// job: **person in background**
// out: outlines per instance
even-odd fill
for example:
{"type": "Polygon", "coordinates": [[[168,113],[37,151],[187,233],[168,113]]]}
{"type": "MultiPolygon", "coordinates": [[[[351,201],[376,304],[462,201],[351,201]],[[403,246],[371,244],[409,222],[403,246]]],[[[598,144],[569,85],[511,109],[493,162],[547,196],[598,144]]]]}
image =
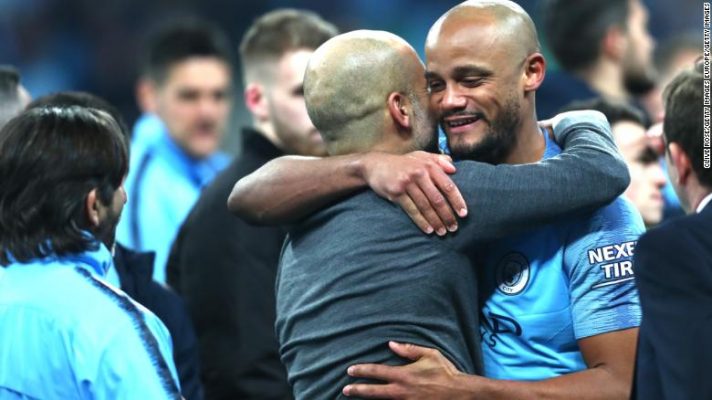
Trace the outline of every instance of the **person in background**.
{"type": "Polygon", "coordinates": [[[20,83],[20,74],[15,68],[8,65],[0,65],[0,128],[13,117],[21,112],[31,100],[30,96],[26,89],[20,83]]]}
{"type": "Polygon", "coordinates": [[[712,355],[712,346],[709,339],[712,334],[712,320],[709,316],[712,309],[712,227],[712,175],[708,126],[703,125],[703,62],[698,62],[695,68],[680,72],[664,90],[665,114],[663,130],[666,157],[670,179],[684,209],[690,215],[667,222],[647,232],[639,241],[634,259],[643,315],[638,349],[635,391],[633,399],[647,400],[668,399],[712,399],[712,383],[706,374],[712,355]]]}
{"type": "MultiPolygon", "coordinates": [[[[199,378],[199,363],[197,338],[183,301],[174,291],[160,284],[152,279],[154,253],[141,253],[133,251],[115,242],[112,252],[114,264],[106,272],[106,281],[121,289],[134,300],[147,308],[159,317],[169,330],[173,347],[173,357],[180,381],[182,394],[186,400],[202,400],[202,390],[199,378]]],[[[28,109],[47,107],[64,107],[77,106],[101,110],[112,116],[117,123],[125,140],[129,142],[129,131],[119,111],[114,106],[98,96],[84,92],[59,92],[37,98],[28,105],[28,109]]]]}
{"type": "MultiPolygon", "coordinates": [[[[655,65],[660,74],[656,91],[653,114],[655,123],[649,130],[651,135],[662,138],[662,123],[664,115],[664,108],[662,94],[662,89],[667,86],[678,73],[687,68],[697,60],[701,54],[703,48],[702,37],[696,32],[688,32],[675,35],[662,41],[655,51],[655,65]]],[[[669,176],[666,173],[667,183],[663,190],[665,205],[663,213],[663,221],[685,215],[673,186],[669,180],[669,176]]],[[[667,165],[662,157],[661,164],[666,171],[667,165]]]]}
{"type": "Polygon", "coordinates": [[[168,283],[178,291],[186,301],[199,336],[203,370],[202,377],[208,399],[286,399],[291,397],[291,390],[286,378],[286,372],[279,358],[277,341],[274,334],[275,312],[274,285],[279,256],[286,231],[278,227],[255,227],[230,214],[227,209],[226,200],[235,182],[272,159],[285,154],[320,156],[325,154],[325,145],[311,122],[305,108],[303,93],[303,77],[308,59],[317,47],[336,34],[337,28],[312,12],[293,9],[279,9],[260,16],[247,30],[240,45],[245,104],[252,115],[252,125],[243,129],[243,152],[203,192],[178,233],[167,265],[168,283]]]}
{"type": "Polygon", "coordinates": [[[666,183],[666,177],[658,158],[662,155],[662,144],[658,138],[649,136],[644,125],[644,118],[640,111],[625,103],[611,101],[601,98],[575,102],[561,110],[564,111],[593,109],[602,112],[606,117],[611,125],[614,139],[628,167],[631,177],[631,182],[624,195],[639,211],[647,228],[654,226],[662,221],[664,204],[663,195],[663,189],[666,183]]]}
{"type": "MultiPolygon", "coordinates": [[[[601,96],[607,100],[627,102],[644,111],[644,107],[639,102],[641,96],[651,93],[656,83],[656,73],[652,58],[655,43],[648,30],[648,11],[641,0],[544,0],[541,5],[542,25],[546,44],[553,54],[561,69],[548,75],[539,91],[537,107],[540,118],[548,118],[564,106],[575,100],[584,100],[601,96]]],[[[650,125],[650,116],[646,115],[646,125],[650,125]]]]}
{"type": "Polygon", "coordinates": [[[155,33],[149,41],[138,91],[139,102],[148,114],[137,122],[132,141],[131,167],[126,183],[127,193],[131,201],[117,231],[117,241],[136,251],[152,251],[156,253],[153,274],[155,280],[165,283],[165,268],[170,247],[181,224],[197,200],[201,190],[228,164],[229,158],[217,149],[226,128],[231,102],[231,53],[228,41],[222,32],[215,26],[200,20],[173,21],[155,33]]]}
{"type": "Polygon", "coordinates": [[[115,230],[126,200],[123,184],[128,168],[128,148],[118,124],[109,114],[98,110],[75,106],[66,107],[50,106],[27,110],[8,122],[0,133],[0,277],[0,399],[181,399],[180,388],[173,360],[170,336],[165,326],[154,314],[135,302],[122,291],[106,281],[106,273],[112,266],[111,250],[114,244],[115,230]]]}
{"type": "Polygon", "coordinates": [[[702,38],[695,31],[678,34],[661,41],[655,50],[654,62],[659,75],[660,88],[664,88],[681,72],[687,69],[700,57],[703,47],[702,38]]]}

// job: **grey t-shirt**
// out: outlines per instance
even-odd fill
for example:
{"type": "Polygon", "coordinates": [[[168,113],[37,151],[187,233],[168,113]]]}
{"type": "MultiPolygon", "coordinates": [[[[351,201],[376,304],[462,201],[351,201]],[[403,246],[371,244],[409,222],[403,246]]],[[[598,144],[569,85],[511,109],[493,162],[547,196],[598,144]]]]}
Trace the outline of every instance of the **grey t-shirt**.
{"type": "Polygon", "coordinates": [[[347,366],[357,363],[371,362],[397,365],[407,363],[389,350],[386,342],[393,340],[437,348],[462,372],[473,373],[480,372],[480,353],[477,286],[475,272],[467,256],[476,243],[551,221],[558,216],[592,210],[614,199],[628,184],[627,170],[615,149],[607,122],[587,114],[584,123],[579,115],[565,118],[556,125],[555,136],[565,149],[562,155],[537,164],[495,166],[467,161],[457,163],[458,171],[453,177],[468,205],[470,216],[460,222],[458,232],[445,238],[424,235],[399,208],[369,191],[362,192],[315,213],[291,229],[284,246],[277,281],[277,315],[276,326],[281,356],[297,399],[331,399],[341,397],[341,388],[355,380],[346,375],[347,366]]]}

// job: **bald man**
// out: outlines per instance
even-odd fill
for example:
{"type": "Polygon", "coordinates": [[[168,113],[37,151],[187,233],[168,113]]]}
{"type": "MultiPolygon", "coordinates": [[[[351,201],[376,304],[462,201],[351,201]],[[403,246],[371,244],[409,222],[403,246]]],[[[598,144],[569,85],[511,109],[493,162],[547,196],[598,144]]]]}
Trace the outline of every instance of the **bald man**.
{"type": "MultiPolygon", "coordinates": [[[[590,214],[568,219],[490,244],[480,260],[482,309],[481,334],[485,376],[491,379],[457,374],[436,352],[412,347],[393,346],[399,355],[412,359],[420,359],[420,363],[400,370],[359,365],[349,372],[356,376],[386,380],[391,385],[346,387],[345,393],[377,397],[418,398],[426,393],[431,397],[450,398],[463,393],[486,399],[548,398],[555,399],[627,399],[630,393],[638,328],[641,314],[632,265],[635,244],[644,227],[640,214],[628,201],[620,198],[590,214]],[[433,369],[434,362],[443,367],[433,369]]],[[[536,121],[535,92],[544,79],[545,61],[539,51],[534,24],[524,10],[512,1],[466,1],[444,14],[431,28],[426,41],[427,77],[431,107],[438,114],[453,156],[500,164],[532,163],[558,154],[562,150],[542,132],[536,121]]]]}
{"type": "MultiPolygon", "coordinates": [[[[550,220],[562,212],[570,212],[605,203],[620,193],[620,161],[611,144],[605,121],[594,119],[585,124],[574,125],[576,118],[567,118],[558,124],[553,132],[568,148],[567,156],[528,166],[495,166],[471,162],[460,162],[453,178],[471,208],[476,209],[479,216],[461,221],[457,234],[443,238],[421,234],[404,213],[368,190],[322,208],[291,228],[283,250],[277,282],[277,330],[281,355],[297,399],[338,398],[343,385],[354,381],[345,374],[347,365],[357,361],[402,364],[402,360],[386,348],[388,338],[438,348],[460,371],[481,372],[476,277],[468,256],[474,244],[538,222],[550,220]],[[593,193],[577,184],[582,175],[592,181],[593,193]],[[533,188],[529,182],[542,182],[533,188]]],[[[398,154],[435,147],[434,121],[428,109],[423,66],[413,49],[399,37],[384,32],[358,31],[331,38],[312,55],[305,77],[305,99],[310,117],[324,138],[331,160],[303,160],[287,169],[289,173],[310,163],[322,165],[309,171],[311,179],[297,178],[297,185],[282,193],[290,200],[301,194],[335,189],[346,190],[360,185],[335,177],[340,171],[323,172],[324,163],[353,162],[355,156],[342,155],[370,151],[398,154]]],[[[240,180],[229,199],[232,207],[253,194],[262,171],[240,180]]],[[[268,187],[284,187],[266,179],[268,187]]],[[[270,162],[275,166],[285,159],[270,162]]]]}

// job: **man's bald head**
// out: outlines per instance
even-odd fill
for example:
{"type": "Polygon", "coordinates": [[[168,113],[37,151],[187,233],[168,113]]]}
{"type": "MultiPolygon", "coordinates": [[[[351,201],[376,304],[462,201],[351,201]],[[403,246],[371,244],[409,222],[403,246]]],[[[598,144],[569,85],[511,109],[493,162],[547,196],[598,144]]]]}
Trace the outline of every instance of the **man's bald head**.
{"type": "Polygon", "coordinates": [[[523,58],[530,54],[540,51],[540,46],[535,25],[531,18],[523,8],[514,2],[506,0],[468,0],[454,7],[439,18],[429,31],[426,41],[426,49],[436,45],[443,34],[450,35],[461,29],[479,29],[486,27],[492,30],[490,35],[493,39],[492,45],[504,46],[513,57],[523,58]]]}
{"type": "Polygon", "coordinates": [[[518,146],[520,136],[537,133],[535,102],[535,92],[542,83],[545,73],[545,60],[540,53],[536,30],[532,20],[522,8],[513,2],[504,0],[471,0],[460,4],[447,12],[435,23],[429,32],[426,42],[428,88],[430,92],[430,104],[448,138],[448,144],[454,156],[495,163],[518,159],[526,145],[518,146]]]}
{"type": "Polygon", "coordinates": [[[398,36],[382,31],[359,30],[336,36],[317,49],[310,60],[304,79],[305,99],[310,118],[323,137],[331,154],[367,149],[380,138],[383,131],[389,95],[394,92],[413,98],[416,78],[423,75],[423,66],[412,47],[398,36]]]}

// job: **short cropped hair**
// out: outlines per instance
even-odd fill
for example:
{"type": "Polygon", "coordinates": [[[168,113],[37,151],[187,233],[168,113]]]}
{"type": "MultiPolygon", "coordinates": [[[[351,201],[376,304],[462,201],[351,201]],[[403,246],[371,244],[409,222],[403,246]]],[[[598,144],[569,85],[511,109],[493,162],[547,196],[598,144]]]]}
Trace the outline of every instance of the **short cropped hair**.
{"type": "Polygon", "coordinates": [[[8,122],[0,133],[0,180],[3,188],[0,192],[0,266],[15,261],[23,262],[53,254],[60,256],[98,249],[98,242],[86,232],[90,227],[85,210],[86,195],[95,188],[99,199],[104,204],[112,204],[114,193],[120,186],[128,170],[127,144],[116,122],[106,112],[82,107],[53,107],[29,109],[8,122]]]}
{"type": "Polygon", "coordinates": [[[577,110],[588,110],[586,109],[596,110],[605,115],[611,125],[615,124],[619,122],[627,121],[639,124],[646,128],[646,119],[643,113],[631,105],[620,101],[612,101],[601,97],[591,98],[593,99],[575,101],[562,108],[559,112],[563,112],[577,110]]]}
{"type": "Polygon", "coordinates": [[[11,118],[21,111],[22,107],[21,100],[19,96],[19,90],[20,74],[14,67],[7,65],[0,65],[0,128],[11,118]]]}
{"type": "Polygon", "coordinates": [[[703,64],[701,60],[695,67],[681,72],[664,89],[663,96],[665,107],[665,115],[663,125],[663,134],[667,143],[677,143],[691,160],[692,168],[699,180],[704,186],[712,188],[712,168],[704,168],[703,155],[703,144],[704,130],[703,121],[703,64]]]}
{"type": "Polygon", "coordinates": [[[545,0],[542,4],[541,12],[544,36],[549,48],[562,68],[568,71],[576,71],[592,65],[600,55],[601,47],[601,42],[609,28],[614,26],[623,29],[627,29],[627,21],[630,11],[629,0],[545,0]]]}
{"type": "Polygon", "coordinates": [[[247,76],[251,70],[265,62],[276,61],[288,52],[301,49],[309,49],[314,50],[329,39],[338,34],[338,29],[332,24],[324,20],[317,14],[310,11],[294,9],[279,9],[263,15],[255,20],[244,35],[239,47],[243,76],[247,76]]]}
{"type": "Polygon", "coordinates": [[[163,84],[172,66],[190,58],[199,57],[213,57],[232,65],[232,54],[230,45],[226,35],[215,25],[199,19],[185,19],[173,21],[162,26],[149,37],[148,44],[144,51],[142,73],[150,79],[159,84],[163,84]]]}

